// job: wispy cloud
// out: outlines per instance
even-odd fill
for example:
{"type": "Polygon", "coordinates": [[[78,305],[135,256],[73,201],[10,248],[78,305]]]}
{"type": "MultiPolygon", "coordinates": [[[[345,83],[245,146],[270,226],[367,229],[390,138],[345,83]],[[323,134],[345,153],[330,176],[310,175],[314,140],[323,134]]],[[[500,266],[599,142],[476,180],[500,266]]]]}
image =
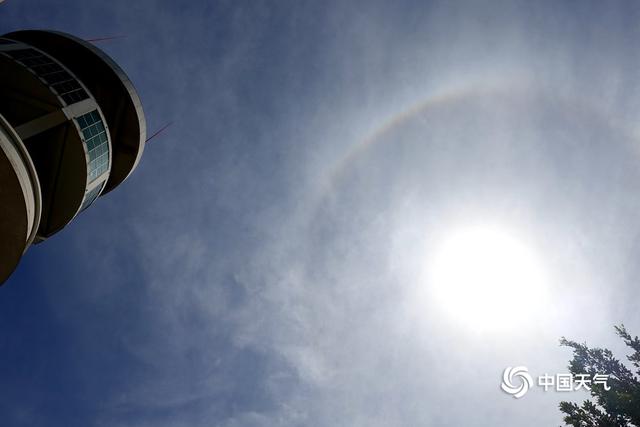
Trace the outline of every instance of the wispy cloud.
{"type": "Polygon", "coordinates": [[[137,172],[116,191],[100,201],[59,236],[32,251],[41,254],[42,280],[52,281],[52,264],[62,268],[46,294],[57,326],[76,351],[78,365],[71,368],[93,400],[87,418],[97,425],[154,426],[502,425],[507,418],[522,426],[558,422],[557,395],[537,394],[517,405],[498,392],[499,373],[508,364],[524,362],[543,370],[562,370],[569,355],[555,345],[560,334],[608,344],[610,324],[624,320],[630,330],[640,326],[634,307],[619,302],[632,300],[638,212],[635,121],[638,110],[635,34],[626,8],[587,4],[567,10],[556,3],[499,2],[488,6],[441,3],[392,6],[379,1],[366,7],[337,4],[198,2],[181,5],[168,2],[56,3],[33,12],[35,2],[6,3],[5,27],[53,27],[84,35],[127,34],[127,38],[104,46],[137,83],[152,127],[173,119],[176,125],[149,147],[137,172]],[[501,221],[523,230],[539,248],[553,277],[553,303],[521,334],[479,336],[460,328],[429,301],[416,301],[416,289],[424,285],[420,273],[443,231],[465,221],[501,221]],[[464,94],[426,109],[415,107],[450,88],[464,94]],[[353,150],[369,137],[369,146],[353,150]]]}

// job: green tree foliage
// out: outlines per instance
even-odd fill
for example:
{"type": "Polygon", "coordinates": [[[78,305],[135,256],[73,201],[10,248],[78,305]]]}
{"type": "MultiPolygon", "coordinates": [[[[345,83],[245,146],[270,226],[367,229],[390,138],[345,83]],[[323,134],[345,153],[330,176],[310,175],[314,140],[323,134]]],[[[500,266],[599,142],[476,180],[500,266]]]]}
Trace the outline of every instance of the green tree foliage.
{"type": "Polygon", "coordinates": [[[640,375],[640,340],[637,336],[632,338],[623,325],[615,327],[617,333],[633,352],[628,359],[636,369],[635,373],[614,357],[609,349],[589,348],[586,344],[582,344],[562,338],[560,344],[573,349],[573,358],[569,364],[569,370],[573,375],[587,374],[591,376],[598,374],[604,374],[609,375],[608,385],[610,390],[605,390],[604,384],[592,384],[591,389],[591,400],[587,400],[581,405],[564,401],[560,403],[560,410],[565,415],[564,420],[567,426],[580,427],[640,427],[640,383],[638,375],[640,375]]]}

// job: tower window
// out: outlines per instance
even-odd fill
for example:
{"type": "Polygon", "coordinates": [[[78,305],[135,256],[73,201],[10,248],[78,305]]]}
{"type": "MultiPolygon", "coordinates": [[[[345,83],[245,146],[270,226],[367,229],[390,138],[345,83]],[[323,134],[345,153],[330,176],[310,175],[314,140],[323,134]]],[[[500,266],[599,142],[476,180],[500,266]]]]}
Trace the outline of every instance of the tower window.
{"type": "Polygon", "coordinates": [[[97,110],[94,110],[75,119],[80,127],[89,156],[88,171],[88,181],[89,183],[94,181],[108,171],[109,167],[109,143],[107,133],[101,118],[97,110]]]}

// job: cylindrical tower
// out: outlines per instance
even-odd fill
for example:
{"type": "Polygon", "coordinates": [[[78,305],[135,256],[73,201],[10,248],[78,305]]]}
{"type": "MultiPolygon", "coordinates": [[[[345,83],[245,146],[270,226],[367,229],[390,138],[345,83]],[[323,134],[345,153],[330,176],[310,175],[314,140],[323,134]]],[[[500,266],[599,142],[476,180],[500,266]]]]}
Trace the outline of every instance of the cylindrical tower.
{"type": "Polygon", "coordinates": [[[106,54],[89,43],[64,33],[31,30],[10,33],[0,37],[0,204],[0,283],[4,282],[15,268],[21,256],[32,242],[41,242],[65,227],[76,215],[125,180],[137,165],[143,152],[146,135],[146,125],[139,97],[127,76],[106,54]]]}

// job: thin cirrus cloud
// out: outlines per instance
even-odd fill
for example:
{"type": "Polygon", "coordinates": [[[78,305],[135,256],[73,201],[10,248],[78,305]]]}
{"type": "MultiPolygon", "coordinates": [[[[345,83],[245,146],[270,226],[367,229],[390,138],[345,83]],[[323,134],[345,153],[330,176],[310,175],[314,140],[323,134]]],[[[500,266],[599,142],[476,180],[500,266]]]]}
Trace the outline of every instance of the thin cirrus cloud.
{"type": "MultiPolygon", "coordinates": [[[[410,3],[394,7],[378,2],[363,8],[336,3],[269,5],[193,2],[183,8],[169,2],[103,3],[53,3],[38,10],[27,0],[3,5],[4,27],[51,27],[86,36],[124,34],[128,37],[101,45],[123,66],[139,89],[152,129],[172,119],[175,125],[148,147],[141,165],[130,179],[52,240],[31,250],[12,288],[34,280],[48,310],[51,332],[71,345],[73,353],[53,342],[51,352],[72,357],[62,370],[68,379],[15,377],[10,381],[21,390],[66,384],[92,397],[84,400],[71,390],[61,392],[87,425],[157,426],[400,425],[503,425],[505,417],[525,426],[561,422],[556,403],[565,396],[532,392],[516,404],[498,389],[505,366],[527,363],[532,370],[563,372],[570,354],[556,345],[561,335],[615,347],[610,326],[623,320],[631,330],[640,326],[632,307],[620,302],[633,300],[634,230],[638,230],[635,116],[638,111],[633,28],[627,25],[628,9],[591,4],[568,10],[554,3],[503,2],[489,6],[410,3]],[[535,311],[535,320],[516,332],[479,335],[463,328],[415,290],[428,286],[421,273],[447,229],[480,221],[517,229],[541,254],[550,277],[551,302],[535,311]]],[[[23,402],[9,399],[25,413],[56,419],[47,393],[23,402]]],[[[36,342],[11,349],[31,354],[25,364],[43,363],[36,342]]],[[[17,409],[10,420],[19,426],[17,409]]]]}

